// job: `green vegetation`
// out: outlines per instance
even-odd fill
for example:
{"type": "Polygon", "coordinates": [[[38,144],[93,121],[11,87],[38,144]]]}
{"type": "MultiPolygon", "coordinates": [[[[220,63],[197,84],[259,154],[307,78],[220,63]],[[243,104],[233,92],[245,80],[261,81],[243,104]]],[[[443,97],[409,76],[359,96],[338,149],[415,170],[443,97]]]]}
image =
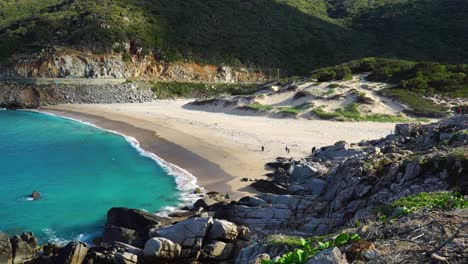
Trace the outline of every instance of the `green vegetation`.
{"type": "Polygon", "coordinates": [[[246,95],[254,93],[258,87],[254,84],[234,84],[216,83],[210,84],[204,83],[182,82],[159,82],[151,84],[151,88],[155,95],[157,99],[180,98],[201,98],[212,97],[217,96],[222,94],[239,95],[246,95]]]}
{"type": "Polygon", "coordinates": [[[312,109],[313,113],[320,118],[328,120],[333,119],[340,121],[359,121],[382,122],[404,122],[409,120],[400,116],[396,116],[384,114],[376,114],[362,115],[359,110],[359,103],[351,103],[343,108],[339,108],[332,112],[328,112],[323,109],[323,107],[319,107],[312,109]]]}
{"type": "Polygon", "coordinates": [[[303,111],[311,107],[309,103],[305,103],[300,105],[289,107],[278,107],[276,108],[280,110],[280,113],[296,116],[300,114],[303,111]]]}
{"type": "MultiPolygon", "coordinates": [[[[432,62],[414,62],[395,59],[374,58],[373,57],[352,61],[344,65],[326,68],[317,71],[312,74],[312,78],[317,78],[324,72],[335,71],[344,67],[350,68],[353,74],[370,72],[367,79],[371,81],[379,81],[393,83],[393,87],[384,89],[379,93],[394,98],[407,105],[413,110],[413,114],[420,116],[433,117],[439,117],[447,114],[447,107],[444,105],[439,105],[434,103],[430,100],[423,98],[423,96],[432,96],[436,94],[453,97],[468,98],[468,64],[452,65],[448,65],[432,62]]],[[[360,96],[358,102],[365,103],[368,99],[360,96]]],[[[335,77],[330,80],[339,80],[335,77]]]]}
{"type": "MultiPolygon", "coordinates": [[[[342,246],[354,242],[362,240],[358,234],[354,234],[342,233],[335,238],[325,241],[321,241],[316,238],[308,239],[293,237],[284,240],[284,244],[293,245],[299,246],[293,251],[282,255],[280,259],[276,261],[262,261],[262,264],[271,264],[275,263],[288,264],[300,264],[307,263],[308,260],[316,255],[320,252],[327,249],[337,246],[342,246]]],[[[276,243],[280,243],[283,241],[276,241],[276,243]]]]}
{"type": "Polygon", "coordinates": [[[278,106],[264,105],[256,102],[252,104],[245,106],[250,109],[255,110],[266,112],[271,111],[276,111],[283,114],[295,116],[299,115],[301,112],[311,107],[309,103],[305,103],[300,105],[294,106],[278,106]]]}
{"type": "Polygon", "coordinates": [[[249,105],[246,107],[254,110],[265,111],[270,111],[276,108],[272,107],[274,106],[259,104],[261,103],[254,103],[249,105]]]}
{"type": "Polygon", "coordinates": [[[434,103],[430,100],[422,97],[421,94],[414,92],[402,89],[394,88],[388,88],[381,91],[382,95],[388,96],[396,99],[411,108],[414,114],[418,116],[428,116],[426,117],[442,116],[446,115],[447,108],[443,105],[439,105],[434,103]]]}
{"type": "Polygon", "coordinates": [[[453,209],[462,209],[468,207],[468,202],[460,193],[442,192],[427,193],[423,192],[416,195],[401,198],[379,209],[377,214],[381,220],[385,220],[389,217],[397,217],[403,215],[409,214],[419,209],[424,208],[437,208],[446,210],[453,209]]]}
{"type": "MultiPolygon", "coordinates": [[[[9,60],[13,54],[35,52],[52,45],[67,46],[99,52],[114,52],[123,53],[123,43],[130,43],[130,52],[134,55],[140,46],[142,55],[154,52],[156,58],[168,61],[184,60],[222,64],[249,66],[271,69],[282,68],[281,75],[305,74],[314,68],[332,65],[371,55],[419,60],[434,60],[449,63],[462,63],[468,60],[468,34],[464,34],[468,26],[468,2],[447,0],[280,0],[241,1],[237,0],[77,0],[2,0],[0,4],[0,60],[9,60]]],[[[351,68],[343,66],[324,73],[321,79],[348,79],[351,68]]]]}
{"type": "Polygon", "coordinates": [[[363,93],[359,93],[357,98],[357,102],[359,103],[366,104],[370,104],[374,103],[374,100],[366,95],[366,93],[362,92],[363,93]]]}

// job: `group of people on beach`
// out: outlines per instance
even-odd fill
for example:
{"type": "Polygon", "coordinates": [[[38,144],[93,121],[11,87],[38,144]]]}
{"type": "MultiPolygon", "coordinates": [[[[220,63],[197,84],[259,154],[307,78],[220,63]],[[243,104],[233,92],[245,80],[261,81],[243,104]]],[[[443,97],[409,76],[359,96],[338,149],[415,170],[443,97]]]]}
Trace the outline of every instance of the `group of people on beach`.
{"type": "MultiPolygon", "coordinates": [[[[285,149],[286,153],[289,154],[290,154],[290,150],[291,151],[286,144],[285,149]]],[[[316,147],[314,146],[311,151],[311,152],[313,155],[316,151],[316,147]]],[[[263,152],[265,151],[265,147],[263,146],[261,146],[261,151],[263,152]]]]}

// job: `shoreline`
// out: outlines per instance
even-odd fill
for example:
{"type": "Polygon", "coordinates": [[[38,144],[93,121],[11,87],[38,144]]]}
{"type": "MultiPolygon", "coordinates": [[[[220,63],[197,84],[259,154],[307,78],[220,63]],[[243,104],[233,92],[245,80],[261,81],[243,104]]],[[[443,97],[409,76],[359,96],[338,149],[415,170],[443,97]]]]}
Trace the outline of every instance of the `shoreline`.
{"type": "Polygon", "coordinates": [[[388,123],[351,122],[347,123],[317,120],[275,119],[267,117],[251,116],[241,113],[234,115],[210,112],[203,109],[187,109],[183,106],[191,100],[158,100],[151,103],[127,104],[69,104],[46,106],[40,110],[80,120],[136,138],[140,142],[143,149],[153,153],[166,161],[186,170],[198,179],[198,184],[207,190],[227,194],[233,199],[238,199],[244,196],[260,193],[250,186],[251,182],[258,179],[266,179],[266,163],[273,161],[278,157],[295,158],[302,158],[309,155],[312,147],[320,147],[333,144],[338,141],[345,139],[349,142],[356,142],[369,139],[377,139],[386,135],[394,128],[395,124],[388,123]],[[286,145],[291,153],[284,152],[286,145]],[[261,151],[261,146],[265,146],[265,151],[261,151]],[[244,181],[244,177],[252,181],[244,181]]]}
{"type": "MultiPolygon", "coordinates": [[[[199,188],[206,192],[215,191],[224,194],[234,195],[237,198],[236,194],[226,182],[235,177],[228,174],[222,170],[219,166],[188,150],[179,145],[159,137],[154,131],[134,126],[128,123],[113,120],[100,116],[64,110],[38,109],[39,113],[50,114],[80,122],[93,126],[108,132],[117,134],[125,138],[125,140],[139,151],[141,155],[151,158],[170,175],[174,177],[178,188],[181,193],[181,201],[193,203],[199,198],[197,194],[191,193],[183,189],[183,185],[177,182],[178,177],[188,178],[193,177],[192,185],[194,189],[199,188]],[[206,175],[217,175],[217,181],[206,175]]],[[[158,213],[164,212],[168,208],[161,208],[158,213]]]]}

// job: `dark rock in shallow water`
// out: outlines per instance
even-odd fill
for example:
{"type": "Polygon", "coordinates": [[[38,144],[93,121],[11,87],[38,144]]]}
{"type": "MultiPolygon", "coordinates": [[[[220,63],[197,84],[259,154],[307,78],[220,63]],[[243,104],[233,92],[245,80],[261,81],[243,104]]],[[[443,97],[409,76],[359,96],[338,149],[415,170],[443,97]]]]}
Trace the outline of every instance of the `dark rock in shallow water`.
{"type": "Polygon", "coordinates": [[[168,218],[159,216],[147,212],[135,209],[123,208],[111,208],[107,214],[107,225],[112,226],[122,227],[139,231],[144,231],[155,226],[163,226],[168,224],[172,221],[168,218]]]}
{"type": "Polygon", "coordinates": [[[40,193],[36,191],[32,192],[32,193],[30,197],[34,199],[32,200],[38,200],[40,197],[40,193]]]}

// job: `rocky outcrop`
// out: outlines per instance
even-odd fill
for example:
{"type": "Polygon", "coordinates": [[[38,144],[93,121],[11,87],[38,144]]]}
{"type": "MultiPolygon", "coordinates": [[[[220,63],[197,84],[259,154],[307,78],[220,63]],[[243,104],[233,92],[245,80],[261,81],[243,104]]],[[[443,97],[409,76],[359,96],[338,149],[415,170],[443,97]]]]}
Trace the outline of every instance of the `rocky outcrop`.
{"type": "Polygon", "coordinates": [[[18,264],[27,262],[33,260],[36,254],[38,247],[38,242],[35,236],[31,233],[24,233],[19,236],[15,236],[10,240],[12,248],[13,264],[18,264]]]}
{"type": "Polygon", "coordinates": [[[60,249],[58,255],[57,259],[57,263],[78,264],[82,264],[88,252],[88,248],[85,244],[78,242],[71,242],[64,247],[60,249]]]}
{"type": "Polygon", "coordinates": [[[281,186],[285,193],[278,194],[276,189],[270,189],[269,193],[259,195],[255,198],[244,198],[236,202],[214,208],[206,208],[216,212],[215,217],[227,220],[263,232],[309,235],[321,235],[329,233],[351,221],[373,218],[373,209],[396,199],[422,192],[449,190],[455,187],[464,194],[468,193],[468,182],[466,170],[468,163],[466,156],[457,154],[466,152],[468,137],[466,131],[468,127],[468,116],[460,116],[429,125],[407,124],[397,125],[396,133],[380,140],[364,141],[357,144],[349,144],[345,142],[338,142],[334,145],[322,148],[312,155],[302,160],[290,160],[280,159],[275,163],[269,163],[268,167],[274,169],[275,173],[270,174],[270,185],[281,186]]]}
{"type": "Polygon", "coordinates": [[[181,246],[168,239],[160,237],[156,237],[148,240],[144,246],[143,255],[146,261],[155,263],[168,262],[172,262],[181,255],[181,246]]]}
{"type": "Polygon", "coordinates": [[[137,103],[148,102],[154,100],[154,96],[150,88],[138,83],[132,83],[101,85],[88,85],[84,86],[78,85],[53,85],[35,86],[10,83],[11,84],[0,83],[0,108],[16,109],[27,108],[37,108],[43,105],[70,103],[84,103],[88,104],[101,103],[137,103]]]}
{"type": "Polygon", "coordinates": [[[0,232],[0,263],[12,263],[13,256],[12,255],[12,245],[11,245],[9,236],[7,234],[0,232]]]}

